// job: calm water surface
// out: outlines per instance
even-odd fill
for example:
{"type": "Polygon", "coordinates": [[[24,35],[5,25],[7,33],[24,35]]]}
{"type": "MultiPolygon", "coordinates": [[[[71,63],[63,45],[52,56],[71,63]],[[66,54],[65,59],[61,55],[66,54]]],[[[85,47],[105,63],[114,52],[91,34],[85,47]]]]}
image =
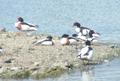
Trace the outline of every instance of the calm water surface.
{"type": "Polygon", "coordinates": [[[103,65],[89,66],[91,65],[84,67],[86,68],[82,71],[78,70],[73,70],[66,73],[59,77],[55,78],[51,78],[40,80],[25,79],[23,80],[0,80],[1,81],[120,81],[120,58],[117,58],[110,62],[102,64],[103,65]]]}
{"type": "Polygon", "coordinates": [[[22,16],[25,20],[27,22],[35,24],[38,24],[40,27],[38,31],[40,33],[46,33],[50,34],[59,35],[61,36],[64,33],[72,34],[74,31],[72,27],[73,22],[78,21],[84,26],[88,27],[97,31],[100,33],[101,33],[101,40],[113,42],[120,42],[118,41],[120,38],[120,14],[120,0],[18,0],[0,0],[0,12],[1,10],[0,17],[0,27],[5,27],[10,31],[17,31],[14,26],[14,22],[15,22],[17,17],[22,16]]]}

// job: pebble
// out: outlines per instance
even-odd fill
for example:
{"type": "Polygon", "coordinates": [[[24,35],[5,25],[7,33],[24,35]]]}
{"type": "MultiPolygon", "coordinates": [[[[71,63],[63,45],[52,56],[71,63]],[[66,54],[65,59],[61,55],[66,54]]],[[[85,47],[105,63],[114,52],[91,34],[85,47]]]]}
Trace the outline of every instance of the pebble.
{"type": "Polygon", "coordinates": [[[106,59],[106,60],[103,61],[106,63],[108,63],[110,61],[106,59]]]}

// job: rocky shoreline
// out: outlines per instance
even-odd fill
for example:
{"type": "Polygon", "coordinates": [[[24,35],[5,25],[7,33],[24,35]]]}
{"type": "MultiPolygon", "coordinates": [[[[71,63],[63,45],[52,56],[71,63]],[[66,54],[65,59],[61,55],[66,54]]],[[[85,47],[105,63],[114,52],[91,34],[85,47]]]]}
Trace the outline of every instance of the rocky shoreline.
{"type": "MultiPolygon", "coordinates": [[[[81,68],[83,65],[81,60],[77,58],[77,51],[76,46],[77,45],[72,45],[64,46],[60,45],[59,41],[59,37],[52,38],[55,40],[55,45],[53,46],[35,46],[31,43],[39,39],[46,37],[44,36],[46,35],[28,36],[24,35],[26,34],[16,32],[12,33],[13,32],[0,32],[0,38],[1,36],[0,42],[0,46],[5,50],[1,53],[0,54],[0,78],[26,78],[30,77],[35,78],[43,78],[51,76],[56,76],[63,73],[64,72],[69,69],[69,67],[77,68],[81,68]]],[[[114,44],[94,43],[96,44],[92,45],[94,52],[93,59],[94,60],[90,62],[94,64],[99,64],[104,62],[108,62],[110,60],[115,57],[118,57],[120,54],[120,48],[115,47],[114,44]]],[[[80,43],[77,47],[77,48],[82,46],[81,45],[80,43]]]]}

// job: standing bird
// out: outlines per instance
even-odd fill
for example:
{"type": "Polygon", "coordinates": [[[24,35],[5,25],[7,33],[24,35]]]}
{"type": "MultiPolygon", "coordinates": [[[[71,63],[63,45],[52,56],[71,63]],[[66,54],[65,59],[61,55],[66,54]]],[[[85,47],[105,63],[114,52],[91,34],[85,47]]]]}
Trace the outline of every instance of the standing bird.
{"type": "Polygon", "coordinates": [[[35,45],[44,45],[49,46],[50,45],[54,45],[54,43],[52,39],[52,36],[47,36],[45,39],[41,40],[39,40],[32,43],[35,45]]]}
{"type": "Polygon", "coordinates": [[[91,60],[93,54],[93,50],[91,46],[91,42],[89,41],[87,41],[85,42],[86,46],[81,49],[78,55],[78,59],[79,58],[82,60],[91,60]]]}
{"type": "Polygon", "coordinates": [[[18,17],[20,18],[17,18],[17,23],[16,21],[15,26],[18,30],[23,31],[37,31],[37,27],[39,26],[35,25],[32,25],[24,22],[24,19],[22,17],[18,17]]]}
{"type": "Polygon", "coordinates": [[[90,29],[86,27],[82,27],[80,23],[79,22],[75,22],[73,25],[74,28],[75,26],[75,30],[77,34],[78,32],[80,36],[81,33],[81,36],[85,36],[88,35],[88,34],[90,30],[90,29]]]}
{"type": "Polygon", "coordinates": [[[75,30],[77,34],[77,38],[81,39],[81,40],[85,41],[90,40],[88,41],[96,42],[98,40],[95,40],[96,38],[100,36],[100,34],[96,32],[95,31],[90,29],[86,27],[82,27],[79,22],[75,22],[73,25],[75,28],[75,30]]]}

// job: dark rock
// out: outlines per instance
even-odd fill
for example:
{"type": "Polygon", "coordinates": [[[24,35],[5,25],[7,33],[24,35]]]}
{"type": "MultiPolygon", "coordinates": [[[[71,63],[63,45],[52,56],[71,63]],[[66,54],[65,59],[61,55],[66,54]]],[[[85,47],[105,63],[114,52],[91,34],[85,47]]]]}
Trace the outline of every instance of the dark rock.
{"type": "Polygon", "coordinates": [[[73,67],[73,65],[71,63],[70,65],[66,65],[66,66],[68,69],[72,69],[73,67]]]}
{"type": "Polygon", "coordinates": [[[5,61],[3,62],[5,63],[12,63],[14,59],[9,59],[5,61]]]}

